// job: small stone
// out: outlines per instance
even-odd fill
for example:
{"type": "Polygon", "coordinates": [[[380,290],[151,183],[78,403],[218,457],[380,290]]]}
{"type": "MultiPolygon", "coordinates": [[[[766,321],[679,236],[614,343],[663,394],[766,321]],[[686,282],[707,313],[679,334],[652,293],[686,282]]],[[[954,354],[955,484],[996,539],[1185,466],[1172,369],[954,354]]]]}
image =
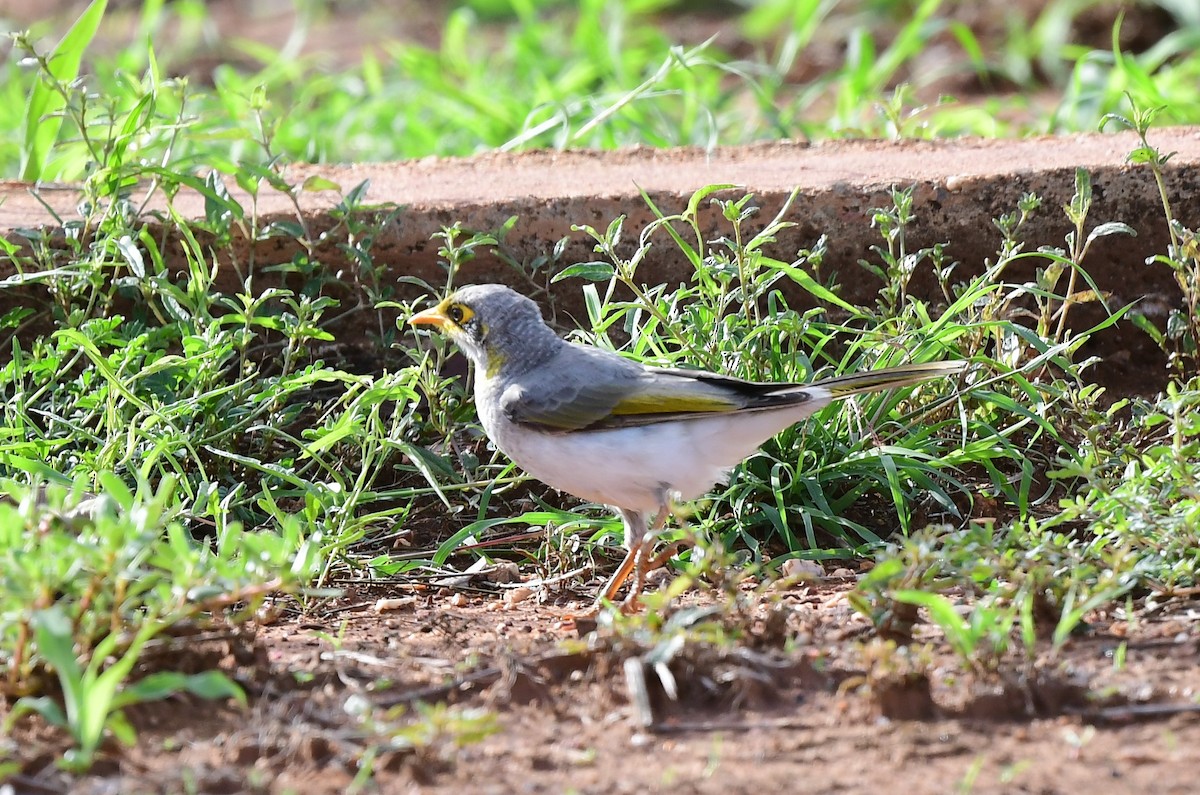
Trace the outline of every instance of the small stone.
{"type": "Polygon", "coordinates": [[[491,582],[503,584],[517,582],[520,578],[520,570],[516,563],[509,561],[503,561],[496,564],[492,570],[486,576],[487,580],[491,582]]]}
{"type": "Polygon", "coordinates": [[[969,181],[969,177],[965,175],[951,175],[945,179],[945,186],[948,191],[953,192],[958,192],[969,181]]]}
{"type": "Polygon", "coordinates": [[[398,610],[415,603],[416,597],[410,597],[392,598],[382,598],[377,601],[374,606],[374,612],[381,613],[398,610]]]}
{"type": "Polygon", "coordinates": [[[798,558],[789,558],[782,563],[779,568],[780,573],[783,577],[794,578],[813,579],[823,577],[825,573],[824,567],[816,561],[798,558]]]}
{"type": "Polygon", "coordinates": [[[508,605],[512,606],[529,599],[534,595],[534,590],[526,586],[521,586],[510,590],[505,595],[505,600],[508,605]]]}

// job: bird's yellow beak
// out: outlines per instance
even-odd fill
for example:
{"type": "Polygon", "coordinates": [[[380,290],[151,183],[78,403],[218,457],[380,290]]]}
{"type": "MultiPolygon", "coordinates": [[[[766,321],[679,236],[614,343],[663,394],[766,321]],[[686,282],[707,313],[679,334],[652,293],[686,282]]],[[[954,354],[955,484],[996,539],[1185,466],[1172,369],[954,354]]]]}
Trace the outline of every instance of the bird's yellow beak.
{"type": "Polygon", "coordinates": [[[408,318],[408,324],[413,326],[424,325],[428,325],[433,326],[439,329],[443,328],[449,321],[442,310],[442,304],[437,306],[423,311],[408,318]]]}

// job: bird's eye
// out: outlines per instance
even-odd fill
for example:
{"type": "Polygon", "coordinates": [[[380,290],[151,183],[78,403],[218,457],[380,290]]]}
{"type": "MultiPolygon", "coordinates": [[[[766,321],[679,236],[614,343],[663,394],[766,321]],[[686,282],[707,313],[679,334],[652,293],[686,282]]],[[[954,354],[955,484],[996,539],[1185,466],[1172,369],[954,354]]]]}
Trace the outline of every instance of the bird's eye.
{"type": "Polygon", "coordinates": [[[446,311],[447,318],[454,324],[461,326],[470,320],[474,314],[469,308],[461,304],[455,303],[449,306],[446,311]]]}

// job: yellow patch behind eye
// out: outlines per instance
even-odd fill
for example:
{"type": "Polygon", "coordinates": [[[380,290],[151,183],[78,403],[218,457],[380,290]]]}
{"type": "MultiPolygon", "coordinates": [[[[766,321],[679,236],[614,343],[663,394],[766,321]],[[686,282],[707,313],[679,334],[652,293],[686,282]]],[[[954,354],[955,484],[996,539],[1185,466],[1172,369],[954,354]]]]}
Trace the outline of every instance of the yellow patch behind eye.
{"type": "Polygon", "coordinates": [[[442,313],[452,324],[461,327],[468,323],[476,314],[469,306],[456,302],[451,299],[447,299],[443,302],[442,313]]]}

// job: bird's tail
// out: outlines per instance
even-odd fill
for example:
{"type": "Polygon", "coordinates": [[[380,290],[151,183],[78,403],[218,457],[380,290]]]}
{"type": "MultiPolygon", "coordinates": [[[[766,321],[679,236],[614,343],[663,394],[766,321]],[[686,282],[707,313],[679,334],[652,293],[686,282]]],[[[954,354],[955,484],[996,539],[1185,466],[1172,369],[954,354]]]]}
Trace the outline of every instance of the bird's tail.
{"type": "Polygon", "coordinates": [[[908,386],[934,378],[952,376],[964,370],[968,363],[960,360],[904,365],[888,368],[833,377],[815,382],[810,386],[828,390],[833,398],[842,398],[857,394],[880,391],[908,386]]]}

